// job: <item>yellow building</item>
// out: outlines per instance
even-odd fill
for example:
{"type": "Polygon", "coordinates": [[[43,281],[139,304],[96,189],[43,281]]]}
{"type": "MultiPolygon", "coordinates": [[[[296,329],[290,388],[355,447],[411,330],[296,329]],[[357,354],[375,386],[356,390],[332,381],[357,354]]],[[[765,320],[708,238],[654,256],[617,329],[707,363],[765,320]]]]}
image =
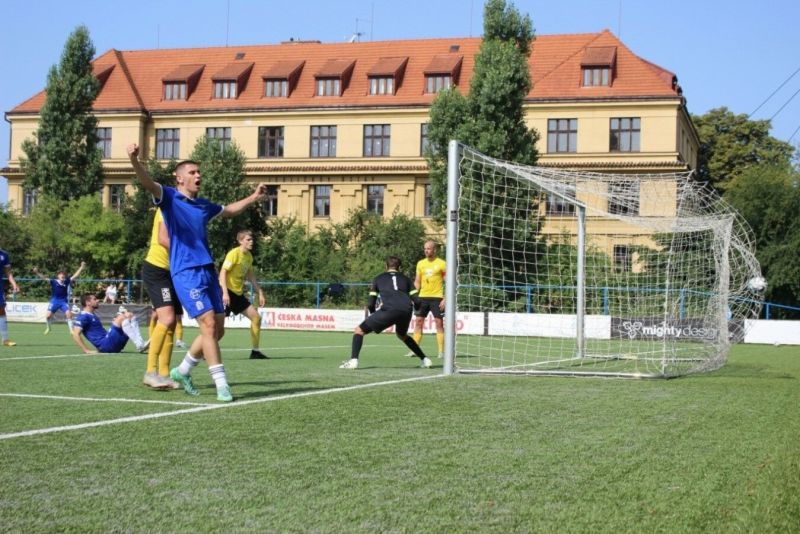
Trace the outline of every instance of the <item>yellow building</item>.
{"type": "MultiPolygon", "coordinates": [[[[99,126],[105,172],[104,201],[114,208],[134,176],[125,151],[128,143],[139,142],[146,157],[187,159],[197,139],[205,135],[236,144],[246,153],[246,179],[271,184],[271,215],[292,215],[311,228],[343,220],[351,208],[362,207],[389,216],[397,209],[429,223],[427,165],[422,155],[430,106],[438,90],[454,85],[467,92],[480,42],[478,37],[328,44],[292,41],[277,45],[133,51],[110,50],[94,60],[94,71],[102,87],[94,106],[99,126]]],[[[695,168],[699,141],[674,74],[635,55],[609,31],[589,34],[538,36],[529,61],[533,85],[525,104],[526,123],[541,132],[539,165],[614,173],[669,172],[695,168]]],[[[0,173],[8,179],[10,208],[27,212],[35,202],[35,193],[23,191],[19,162],[23,140],[33,137],[44,98],[43,91],[5,114],[11,125],[11,153],[8,167],[0,173]]],[[[550,209],[544,232],[557,233],[572,227],[571,217],[550,209]]],[[[604,234],[614,234],[615,221],[598,222],[604,234]]]]}

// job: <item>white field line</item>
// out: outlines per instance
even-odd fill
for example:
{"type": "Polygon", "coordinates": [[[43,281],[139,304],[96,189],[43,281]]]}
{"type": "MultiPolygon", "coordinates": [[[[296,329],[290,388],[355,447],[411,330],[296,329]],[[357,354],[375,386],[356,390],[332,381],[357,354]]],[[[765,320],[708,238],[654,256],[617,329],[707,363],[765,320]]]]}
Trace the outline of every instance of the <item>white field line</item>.
{"type": "MultiPolygon", "coordinates": [[[[74,353],[70,354],[33,356],[25,356],[5,358],[0,358],[0,363],[8,361],[30,360],[41,359],[66,358],[79,357],[108,356],[112,354],[97,353],[89,355],[83,354],[74,353]]],[[[302,350],[326,350],[350,348],[350,345],[338,345],[324,346],[314,345],[316,346],[286,347],[271,347],[262,349],[268,352],[279,351],[302,350]]],[[[223,355],[227,352],[250,352],[250,348],[239,348],[235,349],[222,349],[223,355]]],[[[137,353],[115,353],[113,354],[134,355],[137,353]]],[[[365,344],[364,347],[374,347],[379,346],[365,344]]]]}
{"type": "Polygon", "coordinates": [[[345,392],[381,386],[441,378],[444,374],[425,376],[380,382],[320,390],[255,399],[223,404],[207,404],[180,410],[135,416],[71,425],[38,429],[12,433],[0,434],[0,440],[4,440],[52,433],[83,429],[162,418],[211,410],[238,407],[254,404],[335,393],[345,392]]]}

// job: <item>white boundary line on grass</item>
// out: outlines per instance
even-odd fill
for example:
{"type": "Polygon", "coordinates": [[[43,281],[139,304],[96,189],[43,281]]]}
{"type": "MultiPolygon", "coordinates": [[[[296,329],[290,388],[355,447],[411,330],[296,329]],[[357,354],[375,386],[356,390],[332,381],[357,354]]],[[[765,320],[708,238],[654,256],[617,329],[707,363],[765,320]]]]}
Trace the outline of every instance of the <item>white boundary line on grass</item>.
{"type": "Polygon", "coordinates": [[[8,393],[0,393],[0,397],[8,397],[31,398],[53,400],[90,401],[91,402],[111,402],[132,403],[161,404],[185,406],[204,406],[206,403],[157,400],[121,398],[105,398],[77,397],[54,395],[30,394],[8,393]]]}
{"type": "Polygon", "coordinates": [[[391,385],[440,378],[446,375],[440,374],[434,375],[379,382],[291,394],[241,401],[225,404],[206,404],[187,409],[128,417],[71,425],[39,429],[5,434],[0,434],[0,440],[4,440],[59,432],[84,429],[154,419],[162,418],[211,410],[244,406],[254,404],[297,398],[358,390],[387,385],[391,385]]]}

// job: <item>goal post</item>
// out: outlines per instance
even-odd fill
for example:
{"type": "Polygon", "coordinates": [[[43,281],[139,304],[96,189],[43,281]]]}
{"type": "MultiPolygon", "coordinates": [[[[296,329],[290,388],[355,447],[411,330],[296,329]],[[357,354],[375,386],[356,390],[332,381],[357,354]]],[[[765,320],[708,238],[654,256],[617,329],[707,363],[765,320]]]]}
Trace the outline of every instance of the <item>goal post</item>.
{"type": "Polygon", "coordinates": [[[750,282],[761,277],[750,231],[745,222],[715,194],[691,179],[690,173],[646,174],[608,174],[519,165],[491,158],[453,140],[448,147],[446,253],[445,373],[497,373],[642,377],[671,377],[720,368],[726,361],[731,342],[742,335],[746,320],[759,316],[761,296],[750,282]]]}

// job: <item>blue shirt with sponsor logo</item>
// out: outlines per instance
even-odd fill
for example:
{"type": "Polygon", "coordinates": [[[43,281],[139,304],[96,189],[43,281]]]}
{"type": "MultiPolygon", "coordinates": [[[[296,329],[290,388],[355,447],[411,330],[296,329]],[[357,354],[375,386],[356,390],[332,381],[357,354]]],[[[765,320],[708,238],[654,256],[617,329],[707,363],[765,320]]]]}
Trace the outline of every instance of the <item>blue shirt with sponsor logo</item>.
{"type": "Polygon", "coordinates": [[[213,265],[213,259],[207,239],[207,223],[223,211],[224,207],[203,198],[190,199],[172,187],[162,186],[162,192],[161,199],[154,202],[161,208],[163,217],[170,239],[170,269],[173,274],[188,269],[208,265],[213,265]]]}
{"type": "Polygon", "coordinates": [[[73,325],[82,329],[84,335],[94,346],[99,348],[107,334],[107,332],[103,326],[101,321],[95,314],[84,311],[81,311],[73,325]]]}

